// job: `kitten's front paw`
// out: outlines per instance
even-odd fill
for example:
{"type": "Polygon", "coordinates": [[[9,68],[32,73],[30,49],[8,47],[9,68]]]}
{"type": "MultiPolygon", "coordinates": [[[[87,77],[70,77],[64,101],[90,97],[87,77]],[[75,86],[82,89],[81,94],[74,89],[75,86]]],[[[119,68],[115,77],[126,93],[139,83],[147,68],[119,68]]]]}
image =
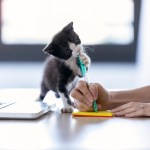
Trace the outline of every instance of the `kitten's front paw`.
{"type": "Polygon", "coordinates": [[[91,61],[90,57],[85,53],[80,53],[80,58],[83,62],[88,70],[89,66],[90,68],[91,61]]]}
{"type": "Polygon", "coordinates": [[[69,106],[68,107],[62,108],[61,107],[61,112],[64,113],[72,113],[74,109],[73,107],[69,106]]]}

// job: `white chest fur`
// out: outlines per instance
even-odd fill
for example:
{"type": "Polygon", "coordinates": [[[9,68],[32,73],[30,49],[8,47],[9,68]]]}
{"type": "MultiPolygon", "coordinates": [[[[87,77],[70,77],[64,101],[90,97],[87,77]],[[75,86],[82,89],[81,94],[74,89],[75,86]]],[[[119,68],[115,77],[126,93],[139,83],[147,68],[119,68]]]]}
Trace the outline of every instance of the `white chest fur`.
{"type": "Polygon", "coordinates": [[[78,77],[79,76],[75,77],[75,79],[66,86],[68,87],[66,87],[69,93],[71,92],[71,91],[76,85],[79,79],[78,77]]]}
{"type": "Polygon", "coordinates": [[[71,58],[66,61],[66,65],[73,71],[75,75],[79,75],[78,74],[79,67],[77,65],[76,58],[72,56],[71,58]]]}

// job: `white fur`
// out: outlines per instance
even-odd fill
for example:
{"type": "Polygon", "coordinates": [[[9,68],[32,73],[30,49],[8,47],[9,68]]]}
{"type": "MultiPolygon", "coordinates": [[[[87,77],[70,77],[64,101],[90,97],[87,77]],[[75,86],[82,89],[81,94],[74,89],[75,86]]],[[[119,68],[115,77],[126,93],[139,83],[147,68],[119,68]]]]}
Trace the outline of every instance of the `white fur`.
{"type": "Polygon", "coordinates": [[[73,71],[75,75],[81,75],[81,72],[79,68],[76,64],[76,58],[79,53],[80,53],[81,59],[84,63],[85,61],[85,66],[88,68],[89,67],[91,62],[89,57],[85,52],[84,54],[83,47],[81,44],[76,45],[73,43],[69,43],[69,48],[73,51],[72,53],[72,57],[70,58],[66,61],[66,65],[68,65],[73,71]]]}
{"type": "MultiPolygon", "coordinates": [[[[86,53],[83,52],[83,48],[81,44],[80,45],[76,45],[72,43],[69,43],[69,46],[72,51],[72,57],[65,61],[66,65],[73,71],[75,75],[78,75],[82,76],[82,74],[80,69],[77,65],[76,62],[76,58],[79,53],[80,55],[80,57],[83,62],[87,68],[89,68],[91,61],[89,57],[86,53]]],[[[73,109],[74,108],[67,103],[67,99],[64,95],[64,94],[59,92],[60,97],[61,97],[63,102],[64,108],[62,108],[62,111],[65,112],[72,112],[73,109]]],[[[78,77],[78,76],[70,83],[69,83],[67,87],[66,87],[69,92],[71,91],[73,87],[75,87],[76,84],[79,78],[78,77]]]]}
{"type": "Polygon", "coordinates": [[[74,77],[76,78],[66,86],[68,87],[66,87],[69,92],[75,87],[78,80],[78,77],[74,77]]]}
{"type": "MultiPolygon", "coordinates": [[[[67,113],[71,113],[73,110],[74,109],[73,106],[72,106],[67,103],[67,99],[64,94],[64,93],[59,92],[59,94],[61,98],[63,103],[63,108],[62,106],[61,111],[67,113]]],[[[70,93],[73,88],[73,86],[74,88],[78,80],[78,77],[76,77],[72,82],[68,84],[66,88],[67,88],[68,92],[70,93]]]]}
{"type": "Polygon", "coordinates": [[[76,45],[73,43],[69,43],[69,47],[73,52],[73,57],[76,57],[78,53],[84,52],[83,51],[83,46],[80,44],[76,45]]]}
{"type": "Polygon", "coordinates": [[[67,66],[72,70],[73,70],[74,74],[77,75],[78,73],[78,69],[79,69],[77,65],[76,64],[76,57],[72,57],[70,58],[66,61],[65,61],[67,66]]]}
{"type": "MultiPolygon", "coordinates": [[[[77,66],[76,61],[76,57],[72,56],[72,57],[65,61],[66,65],[73,71],[75,75],[79,75],[82,76],[80,68],[77,66]]],[[[80,53],[80,56],[82,57],[80,57],[84,64],[85,64],[86,68],[89,68],[91,63],[91,61],[89,57],[86,53],[80,53]]]]}
{"type": "Polygon", "coordinates": [[[67,99],[64,94],[64,93],[59,92],[59,94],[62,100],[63,104],[63,108],[62,109],[66,112],[72,112],[74,108],[72,107],[74,106],[72,106],[67,103],[67,99]]]}

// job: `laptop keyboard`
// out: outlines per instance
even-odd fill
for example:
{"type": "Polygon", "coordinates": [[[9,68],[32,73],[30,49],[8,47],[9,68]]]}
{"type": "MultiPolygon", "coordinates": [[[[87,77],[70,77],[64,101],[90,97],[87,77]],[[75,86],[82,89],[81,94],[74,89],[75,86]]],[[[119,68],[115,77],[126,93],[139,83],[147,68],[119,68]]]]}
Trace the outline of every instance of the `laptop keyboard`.
{"type": "Polygon", "coordinates": [[[0,102],[0,109],[1,109],[8,106],[12,104],[14,104],[14,102],[0,102]]]}

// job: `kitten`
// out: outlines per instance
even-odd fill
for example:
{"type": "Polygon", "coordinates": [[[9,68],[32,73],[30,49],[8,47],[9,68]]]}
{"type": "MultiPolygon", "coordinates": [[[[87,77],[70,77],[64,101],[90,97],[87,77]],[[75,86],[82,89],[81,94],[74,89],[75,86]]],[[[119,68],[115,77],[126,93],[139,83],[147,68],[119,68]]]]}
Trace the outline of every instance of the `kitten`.
{"type": "Polygon", "coordinates": [[[82,75],[77,62],[77,54],[81,53],[80,54],[80,57],[88,70],[89,67],[91,62],[91,61],[88,55],[84,52],[82,44],[81,46],[81,41],[79,37],[74,31],[73,26],[73,21],[66,26],[58,33],[54,36],[51,42],[45,47],[43,51],[49,54],[49,55],[46,61],[46,64],[41,85],[41,88],[40,99],[43,100],[47,92],[50,90],[54,91],[57,98],[61,97],[64,106],[61,110],[61,112],[65,113],[69,113],[73,111],[74,104],[71,100],[69,96],[69,95],[71,91],[75,86],[78,81],[79,77],[82,77],[82,75]]]}

